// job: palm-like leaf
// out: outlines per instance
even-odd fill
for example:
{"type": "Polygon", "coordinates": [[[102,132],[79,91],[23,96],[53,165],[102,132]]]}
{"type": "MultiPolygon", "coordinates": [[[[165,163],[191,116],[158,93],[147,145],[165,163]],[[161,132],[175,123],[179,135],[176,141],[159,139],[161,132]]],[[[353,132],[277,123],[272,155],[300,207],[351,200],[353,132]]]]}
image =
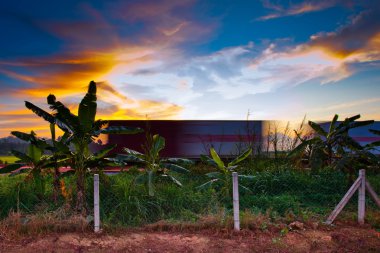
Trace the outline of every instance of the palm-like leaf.
{"type": "Polygon", "coordinates": [[[305,149],[311,145],[315,144],[315,143],[319,142],[320,139],[312,138],[314,139],[304,140],[290,152],[289,151],[288,157],[292,157],[299,156],[299,155],[304,153],[305,149]]]}
{"type": "Polygon", "coordinates": [[[210,151],[211,156],[213,160],[216,164],[218,168],[222,170],[226,170],[225,166],[223,162],[217,153],[214,148],[211,148],[210,151]]]}
{"type": "Polygon", "coordinates": [[[33,134],[29,134],[22,132],[17,131],[13,131],[10,133],[19,139],[24,141],[29,142],[32,140],[33,134]]]}
{"type": "Polygon", "coordinates": [[[97,131],[94,131],[94,134],[98,135],[101,134],[134,134],[143,132],[143,130],[141,128],[135,127],[115,126],[111,126],[111,127],[104,128],[97,131]]]}
{"type": "Polygon", "coordinates": [[[74,129],[78,130],[79,128],[79,119],[77,115],[72,114],[70,110],[64,104],[59,101],[56,101],[56,99],[54,95],[50,94],[47,98],[48,104],[50,105],[50,109],[51,109],[56,112],[53,116],[60,121],[65,123],[73,132],[74,129]]]}
{"type": "Polygon", "coordinates": [[[72,133],[73,131],[66,123],[55,117],[49,113],[31,103],[27,101],[25,101],[25,106],[29,109],[33,111],[37,116],[41,117],[47,121],[52,124],[55,124],[61,129],[65,132],[69,132],[72,133]]]}
{"type": "Polygon", "coordinates": [[[214,160],[209,157],[205,155],[201,154],[200,157],[201,161],[212,166],[216,167],[218,166],[214,160]]]}
{"type": "Polygon", "coordinates": [[[327,132],[318,124],[314,122],[310,121],[309,120],[309,124],[312,129],[317,133],[322,136],[326,136],[325,137],[327,136],[327,132]]]}
{"type": "Polygon", "coordinates": [[[117,158],[115,159],[125,163],[131,162],[132,163],[144,163],[145,161],[145,160],[138,156],[134,155],[129,155],[119,154],[115,157],[117,158]]]}
{"type": "Polygon", "coordinates": [[[128,148],[124,148],[123,151],[127,153],[129,155],[133,155],[143,158],[141,157],[145,157],[143,156],[145,155],[139,152],[128,148]]]}
{"type": "Polygon", "coordinates": [[[97,107],[96,99],[97,101],[96,92],[96,83],[93,81],[91,81],[88,88],[88,91],[85,96],[80,103],[78,110],[78,114],[79,120],[81,124],[85,129],[87,131],[89,131],[92,127],[95,120],[95,119],[97,107]]]}
{"type": "Polygon", "coordinates": [[[356,128],[364,126],[366,126],[370,125],[374,123],[374,120],[365,120],[367,121],[352,122],[354,123],[350,124],[350,129],[356,128]]]}
{"type": "Polygon", "coordinates": [[[159,153],[163,148],[164,150],[165,144],[165,139],[157,134],[153,136],[153,141],[152,146],[150,150],[154,157],[157,157],[159,153]]]}
{"type": "Polygon", "coordinates": [[[329,128],[329,133],[328,131],[327,139],[330,138],[331,134],[333,133],[335,129],[335,125],[337,121],[339,116],[336,114],[335,114],[329,128]]]}
{"type": "Polygon", "coordinates": [[[32,159],[33,163],[35,164],[39,161],[40,161],[43,154],[43,150],[35,145],[34,144],[30,144],[28,147],[28,154],[27,152],[28,157],[32,159]]]}
{"type": "Polygon", "coordinates": [[[252,150],[253,149],[249,148],[240,155],[237,157],[232,161],[228,164],[228,167],[233,166],[243,161],[244,160],[251,154],[252,150]]]}
{"type": "Polygon", "coordinates": [[[33,163],[33,159],[27,155],[19,151],[15,150],[11,150],[11,153],[16,157],[20,159],[20,161],[24,162],[25,163],[29,163],[27,164],[33,163]]]}
{"type": "Polygon", "coordinates": [[[188,159],[180,158],[165,158],[167,159],[162,159],[161,162],[170,163],[179,164],[189,166],[194,165],[194,161],[188,159]]]}
{"type": "Polygon", "coordinates": [[[168,169],[171,171],[173,171],[179,173],[190,173],[188,172],[190,171],[185,168],[181,166],[175,164],[169,163],[160,163],[161,167],[168,169]]]}
{"type": "Polygon", "coordinates": [[[103,158],[117,146],[115,143],[114,145],[112,145],[108,147],[106,147],[99,151],[94,154],[92,159],[98,159],[103,158]]]}

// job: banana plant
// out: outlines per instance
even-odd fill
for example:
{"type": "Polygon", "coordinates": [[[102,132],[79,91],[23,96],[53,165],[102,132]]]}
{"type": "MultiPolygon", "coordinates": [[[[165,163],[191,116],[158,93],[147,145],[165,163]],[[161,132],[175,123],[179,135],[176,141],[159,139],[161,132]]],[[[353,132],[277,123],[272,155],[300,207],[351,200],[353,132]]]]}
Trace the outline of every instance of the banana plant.
{"type": "Polygon", "coordinates": [[[16,150],[12,150],[11,153],[19,159],[16,163],[7,166],[0,170],[0,174],[9,173],[12,175],[23,172],[30,172],[26,178],[27,179],[32,179],[37,187],[37,195],[40,199],[44,191],[45,185],[45,181],[42,174],[44,169],[55,167],[57,163],[58,165],[65,160],[65,155],[47,155],[43,153],[47,150],[51,150],[52,146],[43,138],[38,138],[33,131],[29,134],[17,131],[12,131],[11,134],[20,139],[29,143],[26,153],[21,152],[16,150]],[[21,171],[17,171],[22,167],[26,165],[28,168],[21,171]]]}
{"type": "MultiPolygon", "coordinates": [[[[352,168],[352,167],[363,168],[369,166],[373,166],[379,168],[380,164],[380,157],[372,152],[374,151],[378,151],[378,147],[380,146],[380,141],[374,141],[374,142],[364,145],[362,149],[353,151],[345,154],[342,158],[337,165],[338,170],[339,169],[352,168]]],[[[372,129],[369,129],[370,132],[376,135],[380,135],[380,131],[372,129]]]]}
{"type": "Polygon", "coordinates": [[[296,134],[301,142],[298,146],[293,149],[288,155],[290,158],[304,155],[305,153],[309,152],[308,160],[311,168],[315,169],[320,168],[325,165],[330,166],[335,166],[338,164],[339,160],[346,156],[350,152],[363,150],[363,147],[349,135],[349,131],[352,129],[372,124],[374,120],[360,121],[355,121],[360,118],[360,115],[356,115],[352,117],[346,118],[343,122],[338,122],[338,114],[333,117],[327,132],[320,124],[310,121],[308,122],[309,126],[313,129],[315,134],[312,138],[306,139],[301,138],[299,134],[295,131],[296,134]]]}
{"type": "MultiPolygon", "coordinates": [[[[215,172],[210,172],[205,175],[211,179],[209,181],[197,187],[199,189],[203,189],[207,188],[212,187],[219,191],[220,196],[227,198],[231,197],[230,196],[230,192],[232,187],[232,173],[236,171],[236,173],[239,166],[238,164],[247,159],[253,150],[250,148],[246,150],[240,155],[235,158],[235,159],[228,163],[224,163],[214,148],[210,148],[210,153],[211,157],[205,155],[201,155],[201,160],[206,163],[216,168],[218,170],[215,172]]],[[[239,178],[253,179],[253,176],[245,175],[238,175],[239,178]]],[[[240,189],[250,192],[249,188],[239,184],[240,189]]]]}
{"type": "Polygon", "coordinates": [[[110,146],[96,154],[92,154],[89,148],[89,144],[97,137],[101,134],[133,134],[142,132],[142,129],[121,126],[113,127],[106,127],[108,121],[99,120],[95,120],[97,108],[96,97],[97,88],[95,82],[91,81],[86,94],[79,104],[78,115],[74,115],[64,104],[56,100],[55,96],[51,94],[47,97],[47,102],[53,113],[49,113],[27,101],[25,102],[25,106],[37,115],[52,124],[56,125],[64,132],[65,144],[74,146],[71,152],[71,162],[70,166],[75,170],[76,182],[76,210],[85,214],[86,211],[85,202],[85,180],[88,170],[98,165],[99,159],[110,151],[110,146]]]}
{"type": "MultiPolygon", "coordinates": [[[[371,149],[375,149],[380,146],[380,141],[377,141],[373,142],[369,144],[365,145],[367,146],[367,148],[371,149]]],[[[380,136],[380,130],[370,129],[369,131],[374,134],[380,136]]]]}
{"type": "Polygon", "coordinates": [[[137,182],[146,182],[149,196],[155,196],[154,182],[157,177],[162,177],[170,179],[174,183],[179,186],[183,185],[171,172],[183,173],[187,173],[190,171],[184,167],[193,164],[191,160],[180,158],[161,158],[160,153],[165,147],[165,138],[157,134],[153,135],[146,133],[146,141],[143,146],[144,154],[128,148],[124,148],[125,154],[119,154],[114,158],[108,160],[122,164],[131,163],[142,166],[144,169],[143,174],[136,179],[137,182]]]}

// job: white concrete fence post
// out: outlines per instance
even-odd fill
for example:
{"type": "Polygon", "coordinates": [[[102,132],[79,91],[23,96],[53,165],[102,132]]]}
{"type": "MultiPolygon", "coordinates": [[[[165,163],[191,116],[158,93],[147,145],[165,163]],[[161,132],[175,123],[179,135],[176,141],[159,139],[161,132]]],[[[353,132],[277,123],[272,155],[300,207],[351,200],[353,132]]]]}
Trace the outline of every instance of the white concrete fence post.
{"type": "Polygon", "coordinates": [[[358,191],[358,223],[360,224],[364,224],[365,212],[365,198],[366,182],[365,171],[366,170],[363,169],[359,170],[359,176],[361,179],[360,185],[358,191]]]}
{"type": "Polygon", "coordinates": [[[358,192],[358,223],[362,225],[365,221],[365,202],[366,198],[365,194],[367,189],[369,194],[373,199],[379,208],[380,206],[380,199],[369,183],[366,179],[366,174],[364,168],[359,171],[359,176],[336,207],[335,208],[327,219],[325,223],[328,224],[332,224],[335,219],[357,190],[358,192]]]}
{"type": "Polygon", "coordinates": [[[94,174],[94,232],[96,233],[100,232],[100,221],[99,202],[99,174],[94,174]]]}
{"type": "Polygon", "coordinates": [[[233,172],[232,174],[233,190],[233,207],[234,225],[234,230],[236,231],[240,231],[240,226],[239,207],[239,199],[238,174],[237,172],[233,172]]]}

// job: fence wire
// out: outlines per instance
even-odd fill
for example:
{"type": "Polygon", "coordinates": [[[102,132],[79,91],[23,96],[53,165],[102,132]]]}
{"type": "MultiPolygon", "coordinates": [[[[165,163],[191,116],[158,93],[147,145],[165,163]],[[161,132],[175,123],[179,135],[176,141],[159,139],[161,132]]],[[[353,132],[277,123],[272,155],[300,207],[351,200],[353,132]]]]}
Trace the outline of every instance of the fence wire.
{"type": "MultiPolygon", "coordinates": [[[[221,210],[230,215],[232,211],[232,196],[222,196],[223,185],[213,185],[209,188],[201,190],[197,187],[208,180],[200,168],[187,175],[175,175],[182,184],[182,188],[162,178],[156,178],[154,182],[154,196],[149,196],[146,183],[136,180],[139,174],[127,172],[109,175],[100,173],[100,218],[103,226],[135,226],[155,222],[161,220],[169,220],[183,222],[195,222],[203,216],[219,214],[221,210]]],[[[346,174],[332,170],[327,170],[316,172],[292,169],[279,169],[270,171],[250,171],[251,179],[240,178],[238,183],[246,187],[250,191],[240,190],[240,212],[252,212],[253,214],[268,213],[273,216],[284,217],[291,215],[295,217],[317,217],[321,220],[325,219],[339,202],[349,188],[352,182],[346,174]]],[[[54,198],[54,189],[51,178],[47,177],[43,183],[38,183],[32,180],[26,182],[24,177],[21,175],[13,177],[5,176],[0,177],[0,199],[1,207],[0,212],[1,218],[5,218],[12,211],[28,214],[37,214],[43,212],[55,212],[59,210],[67,210],[75,214],[76,201],[75,186],[75,177],[65,178],[61,183],[58,194],[54,198]]],[[[90,222],[93,215],[94,202],[93,185],[93,175],[88,175],[86,184],[85,205],[90,222]]],[[[367,173],[367,178],[376,192],[380,194],[380,173],[367,173]]],[[[357,194],[355,194],[344,212],[351,213],[357,213],[357,194]]],[[[367,211],[376,213],[380,211],[367,193],[366,201],[367,211]]],[[[250,172],[243,169],[241,173],[250,172]]],[[[368,219],[374,218],[369,215],[368,219]]]]}

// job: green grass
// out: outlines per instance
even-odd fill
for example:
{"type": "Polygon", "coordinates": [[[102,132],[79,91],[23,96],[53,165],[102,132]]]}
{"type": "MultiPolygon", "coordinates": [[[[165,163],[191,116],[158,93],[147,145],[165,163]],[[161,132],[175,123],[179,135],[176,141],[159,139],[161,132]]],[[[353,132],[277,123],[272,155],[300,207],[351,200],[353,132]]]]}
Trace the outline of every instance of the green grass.
{"type": "MultiPolygon", "coordinates": [[[[179,187],[167,181],[160,180],[155,183],[156,196],[149,197],[145,186],[135,183],[136,173],[125,172],[110,176],[101,175],[100,182],[100,200],[101,220],[105,226],[139,226],[163,220],[178,222],[194,222],[205,216],[224,214],[228,216],[232,214],[232,207],[231,198],[221,198],[216,189],[198,190],[196,187],[207,181],[207,177],[202,174],[202,170],[209,170],[201,166],[197,166],[192,169],[193,172],[187,175],[177,175],[184,187],[179,187]]],[[[323,220],[334,208],[348,189],[350,185],[346,177],[343,173],[328,169],[315,172],[297,170],[291,166],[281,165],[259,170],[246,165],[243,173],[255,176],[253,180],[240,182],[249,188],[253,192],[240,192],[240,209],[256,215],[263,214],[273,217],[288,217],[290,213],[297,219],[306,220],[310,217],[318,217],[323,220]]],[[[0,176],[0,218],[6,217],[11,210],[20,210],[27,213],[34,213],[40,210],[54,210],[62,206],[64,202],[62,197],[57,205],[54,205],[52,199],[52,181],[51,176],[47,176],[45,183],[45,189],[41,190],[32,180],[25,182],[25,174],[12,177],[0,176]]],[[[87,203],[90,211],[93,207],[92,176],[87,179],[87,203]]],[[[380,176],[368,174],[368,179],[376,190],[380,194],[380,176]]],[[[357,209],[357,196],[355,195],[344,211],[355,213],[357,209]]],[[[66,189],[70,192],[75,185],[74,177],[64,177],[66,189]]],[[[380,222],[377,212],[372,215],[367,215],[372,224],[379,226],[380,222]]],[[[375,206],[368,197],[368,210],[376,210],[375,206]]],[[[74,193],[68,201],[74,206],[75,202],[74,193]]]]}
{"type": "Polygon", "coordinates": [[[1,160],[0,165],[2,163],[6,163],[10,164],[13,163],[19,159],[13,156],[0,156],[0,162],[1,160]]]}

